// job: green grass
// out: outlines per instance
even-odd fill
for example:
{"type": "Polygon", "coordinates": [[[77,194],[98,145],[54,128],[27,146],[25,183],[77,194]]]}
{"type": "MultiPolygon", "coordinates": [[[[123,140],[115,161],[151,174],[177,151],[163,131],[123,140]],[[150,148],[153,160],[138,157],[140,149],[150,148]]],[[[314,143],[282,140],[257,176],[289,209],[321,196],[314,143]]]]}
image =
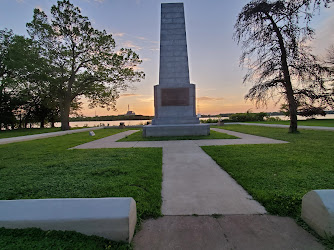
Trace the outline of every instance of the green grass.
{"type": "MultiPolygon", "coordinates": [[[[136,201],[139,221],[146,218],[160,216],[161,198],[162,164],[162,150],[158,148],[114,149],[94,149],[88,150],[84,149],[66,150],[77,145],[121,132],[119,129],[103,129],[95,131],[96,136],[92,137],[86,132],[38,140],[0,145],[0,199],[10,200],[15,199],[71,198],[128,197],[133,197],[136,201]]],[[[53,248],[53,240],[59,241],[50,236],[47,241],[48,247],[38,244],[34,248],[53,248]]],[[[0,249],[4,249],[9,238],[0,233],[0,249]]],[[[87,240],[73,241],[73,249],[79,241],[92,242],[87,236],[80,236],[87,240]]],[[[58,232],[61,234],[71,242],[71,236],[63,232],[58,232]]],[[[43,238],[43,233],[35,232],[37,236],[43,238]]],[[[8,247],[15,248],[15,244],[8,247]]],[[[62,247],[54,247],[59,249],[67,247],[62,247]]],[[[23,237],[18,237],[17,242],[23,237]]]]}
{"type": "MultiPolygon", "coordinates": [[[[311,120],[302,120],[298,121],[298,125],[305,126],[319,126],[330,127],[334,127],[334,119],[313,119],[311,120]]],[[[263,121],[261,122],[249,122],[252,123],[259,123],[270,124],[274,124],[289,125],[290,123],[290,121],[263,121]]]]}
{"type": "Polygon", "coordinates": [[[257,200],[263,204],[269,213],[285,216],[290,216],[295,217],[300,215],[301,205],[301,200],[304,194],[315,189],[334,189],[334,163],[333,158],[334,146],[333,142],[334,138],[334,132],[303,130],[298,134],[287,133],[287,129],[252,126],[232,125],[222,127],[225,129],[287,141],[291,143],[285,144],[257,145],[210,146],[203,148],[212,158],[252,195],[257,200]]]}
{"type": "Polygon", "coordinates": [[[237,139],[237,137],[223,133],[217,132],[212,130],[210,131],[210,135],[206,136],[181,136],[151,137],[142,137],[142,130],[139,131],[119,140],[120,141],[159,141],[178,140],[193,140],[212,139],[237,139]]]}
{"type": "MultiPolygon", "coordinates": [[[[334,189],[334,160],[333,156],[334,148],[334,132],[324,131],[302,130],[297,134],[288,133],[288,129],[253,126],[231,125],[223,127],[224,129],[282,140],[291,142],[287,144],[255,145],[208,146],[202,148],[208,154],[258,201],[263,205],[269,213],[276,215],[293,217],[300,223],[301,204],[302,198],[307,192],[317,189],[334,189]]],[[[330,249],[334,249],[334,237],[326,240],[321,240],[324,245],[330,249]]],[[[302,224],[315,235],[308,227],[302,224]]]]}
{"type": "Polygon", "coordinates": [[[19,249],[65,249],[69,250],[94,249],[131,249],[130,245],[119,242],[114,242],[101,237],[93,236],[88,236],[78,233],[71,231],[61,232],[63,231],[43,231],[39,229],[35,228],[23,229],[8,229],[0,228],[0,246],[1,250],[10,249],[14,250],[19,249]]]}

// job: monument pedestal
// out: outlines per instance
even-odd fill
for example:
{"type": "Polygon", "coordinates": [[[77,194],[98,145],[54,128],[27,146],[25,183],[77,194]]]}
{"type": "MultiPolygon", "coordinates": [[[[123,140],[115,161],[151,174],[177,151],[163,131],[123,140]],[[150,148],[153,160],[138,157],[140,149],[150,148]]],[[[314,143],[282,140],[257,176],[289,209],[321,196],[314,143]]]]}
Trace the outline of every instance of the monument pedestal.
{"type": "Polygon", "coordinates": [[[208,124],[180,124],[174,125],[176,124],[170,125],[147,125],[143,127],[143,136],[146,137],[153,137],[174,136],[193,136],[208,135],[210,132],[210,125],[208,124]]]}

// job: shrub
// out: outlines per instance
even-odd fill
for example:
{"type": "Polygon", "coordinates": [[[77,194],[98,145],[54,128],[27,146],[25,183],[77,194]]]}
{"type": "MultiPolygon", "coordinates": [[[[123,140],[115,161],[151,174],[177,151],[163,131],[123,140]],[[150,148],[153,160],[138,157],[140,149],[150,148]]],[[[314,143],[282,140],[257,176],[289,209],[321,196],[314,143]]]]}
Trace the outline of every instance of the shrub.
{"type": "Polygon", "coordinates": [[[263,112],[258,113],[254,113],[249,112],[245,113],[239,113],[233,114],[229,116],[229,120],[230,120],[234,122],[238,122],[255,121],[263,121],[267,114],[263,112]]]}
{"type": "Polygon", "coordinates": [[[210,118],[206,120],[200,120],[201,123],[218,123],[219,121],[219,119],[214,119],[210,118]]]}
{"type": "Polygon", "coordinates": [[[280,121],[282,120],[278,117],[272,117],[268,116],[267,118],[266,116],[266,121],[274,122],[276,121],[280,121]]]}

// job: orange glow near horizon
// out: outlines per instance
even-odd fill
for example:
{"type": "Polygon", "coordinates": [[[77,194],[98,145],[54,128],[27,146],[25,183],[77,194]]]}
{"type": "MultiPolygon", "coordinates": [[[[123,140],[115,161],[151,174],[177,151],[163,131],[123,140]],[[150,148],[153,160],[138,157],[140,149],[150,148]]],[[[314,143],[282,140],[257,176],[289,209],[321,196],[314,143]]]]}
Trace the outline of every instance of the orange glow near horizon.
{"type": "MultiPolygon", "coordinates": [[[[125,96],[127,97],[122,97],[118,100],[116,105],[117,111],[110,110],[99,108],[89,109],[88,106],[87,101],[83,101],[82,109],[79,113],[85,116],[92,117],[97,116],[120,115],[125,114],[128,110],[128,104],[131,111],[133,111],[138,115],[143,115],[154,116],[154,103],[153,98],[145,98],[134,96],[125,96]]],[[[224,103],[224,100],[203,100],[199,98],[196,109],[197,114],[208,115],[216,115],[222,113],[243,113],[249,110],[253,112],[273,112],[279,110],[279,105],[275,106],[272,102],[266,107],[264,107],[257,109],[254,104],[248,101],[247,102],[243,101],[245,100],[226,103],[224,103]]]]}

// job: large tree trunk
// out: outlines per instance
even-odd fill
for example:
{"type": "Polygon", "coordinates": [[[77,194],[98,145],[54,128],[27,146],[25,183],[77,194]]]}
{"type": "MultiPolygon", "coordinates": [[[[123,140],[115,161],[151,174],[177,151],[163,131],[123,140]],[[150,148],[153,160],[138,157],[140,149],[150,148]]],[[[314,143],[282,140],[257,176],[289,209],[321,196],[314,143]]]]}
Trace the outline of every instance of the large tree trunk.
{"type": "Polygon", "coordinates": [[[45,119],[43,119],[45,118],[41,119],[40,124],[40,128],[44,128],[45,126],[45,119]]]}
{"type": "Polygon", "coordinates": [[[19,117],[19,129],[23,128],[22,127],[22,115],[20,112],[19,117]]]}
{"type": "Polygon", "coordinates": [[[286,92],[286,97],[289,105],[290,117],[290,124],[289,131],[290,133],[294,133],[298,132],[297,129],[297,105],[296,101],[294,97],[294,92],[292,86],[290,74],[288,65],[287,60],[287,53],[286,51],[283,37],[280,31],[272,17],[268,14],[270,13],[265,12],[265,13],[267,17],[271,22],[273,26],[273,28],[277,36],[280,48],[281,54],[281,58],[282,68],[284,76],[284,85],[286,92]]]}
{"type": "Polygon", "coordinates": [[[71,101],[69,100],[64,100],[60,107],[60,114],[61,126],[61,130],[70,130],[69,121],[70,107],[71,101]]]}
{"type": "Polygon", "coordinates": [[[289,131],[290,133],[294,133],[298,132],[297,127],[297,104],[295,99],[294,98],[293,91],[290,83],[290,88],[286,88],[287,90],[287,97],[289,106],[290,116],[290,122],[289,131]]]}

